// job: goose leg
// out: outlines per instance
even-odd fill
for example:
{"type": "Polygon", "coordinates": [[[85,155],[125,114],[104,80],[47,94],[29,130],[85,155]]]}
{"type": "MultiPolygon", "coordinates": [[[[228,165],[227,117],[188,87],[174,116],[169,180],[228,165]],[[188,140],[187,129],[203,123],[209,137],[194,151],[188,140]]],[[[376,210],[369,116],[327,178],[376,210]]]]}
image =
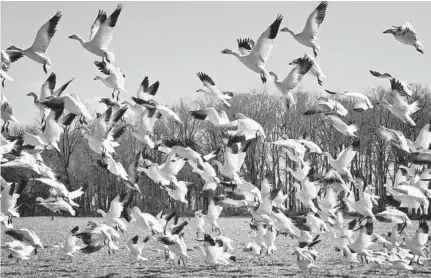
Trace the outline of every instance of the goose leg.
{"type": "Polygon", "coordinates": [[[115,93],[116,90],[114,89],[111,95],[112,99],[114,99],[115,93]]]}
{"type": "Polygon", "coordinates": [[[265,84],[267,80],[264,73],[263,72],[259,75],[261,75],[261,80],[263,84],[265,84]]]}
{"type": "Polygon", "coordinates": [[[415,254],[409,264],[410,265],[412,265],[415,257],[415,254]]]}
{"type": "Polygon", "coordinates": [[[2,82],[2,86],[4,89],[5,85],[5,78],[3,78],[2,82]]]}
{"type": "Polygon", "coordinates": [[[313,47],[313,53],[316,58],[317,58],[317,52],[315,47],[313,47]]]}
{"type": "Polygon", "coordinates": [[[323,83],[323,81],[318,77],[317,77],[318,83],[321,87],[323,83]]]}
{"type": "Polygon", "coordinates": [[[43,69],[46,75],[48,72],[46,67],[46,63],[43,64],[43,69]]]}
{"type": "Polygon", "coordinates": [[[117,101],[119,101],[119,97],[120,91],[118,89],[117,98],[116,97],[117,101]]]}

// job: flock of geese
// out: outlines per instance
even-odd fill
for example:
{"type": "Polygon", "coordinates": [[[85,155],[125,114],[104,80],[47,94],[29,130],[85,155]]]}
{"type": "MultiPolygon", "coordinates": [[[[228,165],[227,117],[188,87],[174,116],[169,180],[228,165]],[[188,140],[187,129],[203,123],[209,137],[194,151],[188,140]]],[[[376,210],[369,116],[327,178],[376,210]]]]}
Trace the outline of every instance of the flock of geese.
{"type": "MultiPolygon", "coordinates": [[[[218,223],[218,218],[225,207],[246,208],[251,215],[251,220],[247,222],[253,235],[243,251],[258,257],[274,254],[277,250],[276,239],[279,235],[290,236],[294,241],[291,254],[301,270],[319,269],[317,245],[321,234],[329,232],[333,239],[332,244],[342,262],[352,266],[360,261],[375,265],[412,271],[414,263],[421,264],[428,258],[429,227],[425,219],[429,207],[431,170],[428,166],[431,162],[431,121],[422,127],[417,139],[405,138],[402,132],[382,126],[375,132],[394,147],[411,154],[411,165],[400,165],[393,185],[386,184],[388,206],[381,213],[373,214],[378,198],[361,177],[353,176],[349,166],[361,145],[356,133],[360,131],[355,124],[348,125],[341,119],[350,112],[334,99],[322,98],[305,112],[304,116],[322,114],[328,123],[344,136],[353,137],[353,142],[335,157],[323,150],[306,135],[299,139],[285,137],[272,143],[288,154],[296,169],[286,168],[296,181],[291,192],[284,194],[280,187],[274,186],[271,172],[266,176],[259,187],[244,179],[240,172],[251,143],[267,140],[264,129],[258,122],[240,112],[231,121],[222,107],[229,109],[233,93],[221,91],[209,75],[200,71],[197,75],[204,88],[197,90],[211,97],[215,106],[189,112],[194,119],[209,122],[220,130],[225,146],[207,154],[201,154],[179,139],[168,138],[154,142],[152,133],[155,125],[166,119],[182,125],[182,121],[176,113],[156,100],[159,81],[152,83],[145,77],[132,99],[120,102],[119,93],[128,93],[125,87],[125,75],[115,63],[115,55],[109,49],[115,27],[122,10],[121,4],[109,15],[101,9],[92,25],[89,41],[84,41],[79,35],[70,35],[70,39],[77,40],[84,49],[101,58],[93,63],[103,75],[95,78],[113,91],[110,97],[101,100],[107,107],[103,114],[92,115],[76,93],[64,94],[73,79],[56,89],[56,75],[52,72],[42,86],[40,94],[29,92],[42,117],[41,127],[32,133],[10,134],[9,123],[19,124],[6,97],[1,95],[1,116],[3,121],[1,141],[1,167],[16,174],[12,180],[1,177],[1,222],[5,227],[5,234],[14,240],[2,244],[11,259],[29,260],[33,254],[46,247],[31,228],[13,228],[13,218],[20,217],[18,199],[26,186],[49,186],[48,198],[36,197],[37,203],[54,212],[63,211],[73,216],[79,204],[74,201],[86,192],[84,187],[70,192],[56,174],[43,160],[41,153],[47,150],[59,150],[58,143],[65,127],[76,121],[81,121],[80,130],[92,151],[100,155],[97,164],[124,182],[129,194],[120,194],[112,200],[108,211],[96,210],[102,217],[101,221],[89,221],[85,227],[74,227],[67,235],[64,242],[55,245],[62,255],[72,258],[78,253],[94,253],[106,248],[110,254],[119,249],[118,241],[131,224],[148,233],[143,236],[137,235],[128,239],[126,244],[131,260],[147,261],[143,247],[147,244],[164,253],[166,260],[175,260],[184,265],[189,256],[183,229],[189,225],[202,243],[197,247],[202,253],[202,259],[211,266],[228,265],[236,261],[232,239],[226,237],[218,223]],[[147,176],[167,192],[171,203],[187,203],[189,182],[178,180],[177,175],[187,163],[205,182],[202,192],[208,199],[208,205],[202,210],[196,211],[194,218],[179,221],[179,214],[174,211],[166,214],[165,210],[154,216],[133,205],[132,195],[142,193],[138,184],[140,175],[147,176]],[[139,152],[126,170],[118,160],[116,149],[120,144],[119,139],[126,129],[145,146],[166,154],[166,161],[160,165],[152,161],[144,150],[139,152]],[[317,175],[315,166],[304,158],[309,153],[326,157],[331,169],[322,176],[317,175]],[[295,216],[284,207],[288,196],[295,196],[306,209],[306,214],[295,216]],[[373,229],[376,221],[390,222],[393,227],[388,233],[380,235],[373,229]],[[409,217],[412,212],[418,216],[419,222],[415,232],[410,235],[406,233],[406,227],[413,225],[409,217]],[[124,118],[125,111],[132,111],[139,120],[128,124],[124,118]],[[355,212],[358,217],[346,222],[343,215],[344,211],[355,212]],[[361,189],[362,193],[357,201],[352,191],[361,189]],[[214,158],[223,151],[223,163],[214,158]],[[224,193],[216,196],[216,188],[222,188],[224,193]],[[82,240],[83,246],[76,245],[78,240],[82,240]],[[398,208],[406,208],[408,215],[398,208]]],[[[280,29],[283,18],[280,14],[255,42],[249,38],[238,39],[238,52],[227,48],[222,53],[234,56],[249,69],[259,74],[262,82],[268,82],[271,76],[277,89],[286,99],[289,105],[296,104],[292,92],[307,73],[313,75],[321,86],[325,75],[315,59],[321,50],[317,42],[318,31],[325,18],[328,2],[323,1],[311,12],[301,33],[296,33],[286,27],[280,29]],[[313,50],[313,55],[307,54],[290,62],[292,69],[285,79],[279,80],[278,75],[265,67],[279,30],[291,34],[296,41],[313,50]]],[[[42,65],[46,74],[53,65],[47,54],[47,50],[63,15],[59,11],[40,28],[31,47],[24,49],[12,46],[1,52],[1,71],[2,85],[13,80],[9,74],[10,66],[24,56],[42,65]]],[[[411,116],[420,109],[420,102],[408,102],[413,93],[408,84],[386,73],[371,71],[372,76],[389,80],[391,86],[387,98],[377,105],[383,105],[397,118],[408,125],[416,126],[411,116]]],[[[403,26],[396,26],[383,32],[393,35],[396,40],[413,47],[423,55],[423,45],[418,41],[416,32],[407,21],[403,26]]],[[[326,90],[328,94],[355,99],[354,111],[361,112],[374,108],[367,95],[354,92],[342,93],[326,90]]]]}

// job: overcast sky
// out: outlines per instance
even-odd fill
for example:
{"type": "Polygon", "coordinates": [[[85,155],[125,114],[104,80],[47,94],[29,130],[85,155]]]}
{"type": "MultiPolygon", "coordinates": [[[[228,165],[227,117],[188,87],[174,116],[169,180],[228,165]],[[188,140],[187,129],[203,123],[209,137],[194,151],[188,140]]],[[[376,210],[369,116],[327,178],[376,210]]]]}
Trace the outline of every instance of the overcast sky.
{"type": "MultiPolygon", "coordinates": [[[[260,35],[274,20],[279,12],[284,16],[281,28],[287,26],[295,32],[301,32],[308,16],[320,2],[123,2],[123,10],[118,20],[110,48],[116,55],[116,63],[126,73],[126,88],[132,96],[146,74],[152,82],[160,79],[161,83],[157,98],[161,103],[172,104],[181,97],[192,99],[200,94],[195,91],[202,86],[196,74],[199,70],[208,73],[221,88],[237,92],[246,92],[261,84],[259,75],[246,68],[235,57],[221,54],[221,50],[228,48],[237,49],[236,38],[247,37],[257,40],[260,35]]],[[[323,87],[318,86],[316,79],[310,75],[303,79],[302,87],[311,91],[321,91],[325,88],[332,90],[348,90],[362,92],[368,88],[380,85],[389,86],[389,82],[370,76],[368,69],[389,73],[409,83],[421,83],[430,87],[431,43],[431,2],[330,2],[325,19],[319,33],[318,42],[322,48],[317,60],[327,77],[323,87]],[[425,55],[418,53],[413,47],[401,44],[390,35],[381,33],[393,25],[401,25],[408,20],[419,34],[419,38],[425,47],[425,55]]],[[[94,77],[100,74],[92,62],[101,59],[86,51],[77,41],[67,39],[69,35],[78,34],[86,40],[99,9],[104,9],[109,14],[116,8],[117,2],[1,2],[1,49],[14,45],[24,48],[30,47],[39,28],[60,9],[63,15],[48,51],[53,65],[52,69],[57,75],[57,87],[75,76],[67,92],[79,94],[82,99],[90,103],[103,96],[108,98],[112,92],[99,81],[93,81],[94,77]]],[[[7,83],[2,91],[13,106],[17,118],[23,123],[32,123],[37,113],[32,100],[26,94],[33,91],[39,94],[41,86],[48,76],[42,71],[42,66],[25,57],[11,66],[10,74],[16,81],[7,83]]],[[[279,33],[267,67],[283,78],[292,68],[287,64],[307,52],[312,54],[312,50],[298,43],[287,33],[279,33]]]]}

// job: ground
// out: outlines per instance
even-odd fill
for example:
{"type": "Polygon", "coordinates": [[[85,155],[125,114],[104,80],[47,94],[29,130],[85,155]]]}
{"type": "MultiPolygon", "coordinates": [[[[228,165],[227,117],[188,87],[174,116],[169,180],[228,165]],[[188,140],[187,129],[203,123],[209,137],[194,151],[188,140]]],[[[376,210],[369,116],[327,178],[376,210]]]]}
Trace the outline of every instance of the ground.
{"type": "MultiPolygon", "coordinates": [[[[330,232],[321,236],[322,242],[317,245],[317,249],[321,257],[315,263],[321,268],[315,271],[312,276],[302,273],[296,265],[293,259],[291,246],[295,242],[288,237],[281,236],[277,237],[276,244],[278,248],[274,255],[261,258],[254,258],[251,254],[241,251],[250,240],[249,227],[245,222],[248,218],[220,218],[219,223],[223,234],[234,240],[234,254],[238,261],[228,266],[220,267],[216,270],[205,265],[200,252],[192,247],[203,243],[196,241],[196,234],[189,227],[185,229],[185,238],[188,246],[190,259],[186,262],[186,266],[179,266],[171,262],[165,262],[164,254],[145,248],[145,256],[150,260],[139,264],[131,262],[128,257],[128,252],[124,247],[127,239],[137,234],[136,228],[131,226],[119,244],[120,250],[109,256],[106,247],[98,252],[91,254],[76,253],[73,262],[60,256],[55,248],[47,248],[32,256],[28,262],[9,259],[5,250],[1,250],[1,277],[150,277],[287,277],[399,277],[431,277],[431,262],[425,262],[426,266],[419,266],[415,264],[413,271],[401,271],[392,269],[388,266],[378,270],[366,264],[355,265],[353,269],[341,263],[339,254],[332,248],[330,232]]],[[[49,217],[14,218],[14,228],[29,228],[34,230],[40,237],[44,245],[52,246],[57,242],[64,239],[69,231],[76,226],[84,227],[89,219],[102,220],[95,218],[66,218],[58,217],[53,220],[49,217]]],[[[377,223],[374,230],[379,234],[389,231],[390,224],[377,223]]],[[[408,233],[413,233],[418,227],[417,221],[413,221],[413,225],[409,228],[408,233]]],[[[3,243],[11,239],[4,234],[3,226],[1,238],[3,243]]],[[[143,239],[147,233],[141,231],[139,242],[143,239]]]]}

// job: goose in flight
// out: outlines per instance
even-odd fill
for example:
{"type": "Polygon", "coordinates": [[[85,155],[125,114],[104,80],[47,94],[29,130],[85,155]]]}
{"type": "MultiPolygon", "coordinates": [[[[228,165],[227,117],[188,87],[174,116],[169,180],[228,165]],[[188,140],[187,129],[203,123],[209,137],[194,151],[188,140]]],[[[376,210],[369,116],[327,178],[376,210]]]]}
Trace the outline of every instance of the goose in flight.
{"type": "Polygon", "coordinates": [[[426,150],[430,147],[431,143],[431,121],[430,121],[421,129],[415,141],[414,142],[409,139],[407,139],[407,143],[409,147],[412,152],[416,152],[422,150],[426,150]]]}
{"type": "Polygon", "coordinates": [[[159,120],[163,116],[159,111],[158,113],[156,108],[146,108],[144,112],[140,114],[139,119],[139,126],[136,128],[129,124],[126,125],[132,129],[131,134],[138,140],[142,143],[149,146],[152,150],[156,145],[150,137],[153,133],[154,126],[159,120]]]}
{"type": "Polygon", "coordinates": [[[73,113],[78,115],[82,115],[86,121],[91,121],[93,118],[85,105],[81,100],[77,94],[73,93],[72,94],[61,96],[53,96],[46,99],[40,103],[44,106],[51,109],[51,110],[56,111],[60,116],[66,109],[69,113],[73,113]]]}
{"type": "Polygon", "coordinates": [[[206,94],[216,101],[220,101],[229,108],[231,105],[227,100],[231,99],[233,97],[233,93],[231,92],[222,92],[219,90],[214,82],[211,77],[206,74],[202,72],[198,72],[197,75],[203,84],[207,89],[208,90],[202,89],[198,89],[197,92],[201,92],[206,94]]]}
{"type": "Polygon", "coordinates": [[[65,240],[65,244],[63,245],[61,241],[57,243],[54,247],[59,248],[60,252],[64,255],[68,257],[72,260],[73,256],[74,258],[74,253],[75,253],[81,249],[81,247],[77,246],[76,247],[76,242],[77,238],[76,235],[79,230],[79,226],[76,226],[69,232],[65,240]]]}
{"type": "Polygon", "coordinates": [[[184,258],[189,258],[188,254],[187,253],[187,247],[184,240],[184,233],[180,233],[179,235],[175,234],[169,234],[162,237],[158,239],[159,241],[168,247],[169,251],[179,257],[178,261],[178,265],[180,265],[181,260],[182,262],[185,267],[185,263],[184,258]]]}
{"type": "Polygon", "coordinates": [[[154,82],[150,87],[149,84],[149,80],[148,76],[145,76],[139,87],[137,92],[136,97],[145,101],[149,101],[153,99],[154,99],[160,85],[160,82],[158,81],[154,82]]]}
{"type": "Polygon", "coordinates": [[[405,96],[405,95],[412,96],[413,93],[410,88],[410,84],[396,78],[392,77],[392,75],[388,73],[381,73],[376,71],[370,70],[370,73],[374,76],[380,78],[387,79],[389,80],[391,85],[391,89],[397,91],[400,95],[405,96]]]}
{"type": "Polygon", "coordinates": [[[130,259],[137,262],[142,261],[148,261],[148,259],[144,257],[143,256],[143,250],[144,244],[142,243],[138,243],[139,236],[137,235],[127,240],[126,247],[128,249],[129,253],[129,259],[130,259]]]}
{"type": "Polygon", "coordinates": [[[329,123],[331,125],[338,131],[342,134],[348,136],[356,137],[358,136],[354,133],[359,130],[356,124],[346,124],[338,115],[334,115],[328,114],[329,115],[325,115],[325,121],[326,119],[329,123]]]}
{"type": "MultiPolygon", "coordinates": [[[[424,251],[426,248],[425,246],[429,239],[429,226],[425,218],[425,217],[422,216],[419,220],[419,224],[418,228],[415,233],[412,237],[406,239],[405,244],[406,246],[412,253],[414,255],[411,261],[411,263],[412,263],[417,255],[417,262],[419,265],[419,261],[420,257],[428,258],[425,256],[424,251]]],[[[404,229],[403,232],[405,236],[406,234],[405,230],[404,229]]]]}
{"type": "Polygon", "coordinates": [[[189,112],[191,116],[195,119],[196,119],[204,121],[209,121],[213,126],[217,127],[225,125],[229,123],[230,121],[225,111],[223,109],[220,114],[217,112],[215,108],[211,107],[208,108],[199,110],[191,111],[189,112]]]}
{"type": "Polygon", "coordinates": [[[417,37],[417,33],[413,27],[410,23],[406,21],[404,25],[400,26],[393,26],[393,28],[384,31],[383,33],[386,34],[392,34],[396,40],[404,44],[414,46],[416,50],[422,54],[424,54],[424,50],[423,52],[424,47],[417,37]]]}
{"type": "Polygon", "coordinates": [[[5,234],[10,236],[14,239],[20,241],[29,245],[35,248],[35,254],[37,254],[37,249],[39,248],[44,249],[44,247],[39,237],[33,230],[29,229],[9,229],[5,231],[5,234]]]}
{"type": "Polygon", "coordinates": [[[239,52],[236,52],[230,49],[226,49],[221,52],[224,54],[228,54],[233,55],[239,59],[244,65],[253,71],[260,74],[262,82],[265,83],[269,77],[268,72],[266,68],[266,63],[271,53],[273,47],[274,41],[277,36],[283,17],[282,15],[278,15],[275,21],[263,32],[259,38],[256,43],[252,40],[248,38],[244,39],[237,39],[239,50],[239,52]]]}
{"type": "Polygon", "coordinates": [[[10,185],[6,186],[2,186],[3,188],[1,192],[1,214],[9,219],[12,224],[12,217],[20,217],[18,210],[19,206],[17,206],[17,201],[24,189],[27,184],[27,180],[22,179],[17,183],[14,182],[10,185]]]}
{"type": "Polygon", "coordinates": [[[53,71],[51,74],[43,84],[41,88],[41,91],[39,96],[37,96],[37,94],[33,92],[28,93],[27,96],[31,96],[34,98],[33,102],[40,112],[41,116],[42,114],[41,124],[43,124],[45,120],[49,113],[49,109],[48,109],[41,104],[41,102],[50,97],[59,97],[66,90],[69,85],[74,79],[75,78],[73,78],[56,90],[54,90],[56,85],[56,75],[53,71]]]}
{"type": "Polygon", "coordinates": [[[151,232],[158,234],[164,233],[163,232],[164,228],[163,227],[159,220],[152,215],[148,213],[143,213],[139,208],[135,206],[131,210],[132,217],[137,221],[135,222],[134,222],[140,229],[153,231],[151,232]]]}
{"type": "Polygon", "coordinates": [[[317,43],[317,39],[320,26],[324,20],[326,14],[326,10],[328,6],[328,2],[323,0],[309,16],[302,32],[295,34],[293,31],[286,27],[281,29],[280,32],[288,32],[300,43],[304,45],[313,49],[314,56],[317,57],[319,50],[320,52],[320,47],[317,43]]]}
{"type": "Polygon", "coordinates": [[[416,126],[416,124],[412,118],[411,116],[419,110],[420,110],[420,100],[416,100],[416,101],[410,104],[408,104],[405,98],[401,96],[397,93],[395,93],[394,104],[390,104],[386,99],[384,99],[376,104],[381,105],[387,108],[393,115],[399,119],[404,123],[407,123],[412,126],[416,126]]]}
{"type": "Polygon", "coordinates": [[[287,98],[292,105],[295,105],[296,103],[291,92],[294,89],[298,86],[305,74],[307,74],[312,67],[313,66],[313,62],[308,56],[304,56],[304,57],[297,59],[296,66],[289,73],[284,80],[280,81],[278,80],[278,76],[273,72],[269,72],[269,76],[270,75],[274,77],[274,82],[275,86],[282,95],[287,98]]]}
{"type": "Polygon", "coordinates": [[[340,93],[333,91],[327,90],[325,89],[326,92],[332,95],[335,95],[343,97],[349,97],[355,100],[355,104],[353,108],[354,111],[361,112],[365,111],[369,109],[373,109],[373,105],[368,97],[362,93],[345,91],[344,93],[340,93]]]}
{"type": "Polygon", "coordinates": [[[119,250],[115,243],[113,242],[121,238],[116,229],[108,225],[104,224],[100,224],[95,221],[89,220],[87,226],[84,231],[76,234],[76,237],[82,239],[82,240],[86,246],[79,250],[83,253],[88,254],[96,252],[100,250],[105,246],[108,245],[108,253],[115,250],[119,250]]]}
{"type": "Polygon", "coordinates": [[[43,69],[46,74],[48,73],[47,67],[52,67],[51,61],[46,54],[48,48],[50,44],[52,38],[56,32],[56,28],[58,23],[62,16],[61,12],[58,11],[52,18],[41,27],[37,33],[35,40],[30,48],[26,49],[22,49],[15,46],[11,46],[6,50],[18,51],[32,60],[43,65],[43,69]]]}
{"type": "Polygon", "coordinates": [[[391,143],[393,145],[408,153],[410,153],[410,149],[409,147],[406,139],[401,131],[390,129],[382,126],[376,130],[376,134],[377,134],[379,138],[391,143]]]}
{"type": "Polygon", "coordinates": [[[32,181],[36,181],[46,185],[50,186],[50,193],[52,197],[57,197],[64,198],[72,205],[76,207],[79,207],[79,205],[73,201],[73,200],[78,198],[84,194],[84,190],[86,190],[81,187],[73,191],[69,191],[64,184],[56,180],[48,178],[36,178],[32,181]]]}
{"type": "MultiPolygon", "coordinates": [[[[319,85],[322,86],[323,84],[322,78],[327,78],[327,77],[323,72],[320,67],[315,58],[307,53],[304,55],[309,58],[312,62],[312,65],[308,73],[316,77],[319,85]]],[[[300,64],[303,58],[298,58],[294,60],[288,65],[296,65],[300,64]]]]}
{"type": "Polygon", "coordinates": [[[108,225],[114,226],[118,225],[117,227],[122,231],[127,231],[126,224],[121,218],[122,212],[124,208],[123,204],[124,203],[120,201],[120,195],[118,195],[110,202],[110,206],[108,212],[103,211],[103,210],[98,208],[97,213],[101,214],[103,218],[103,222],[108,225]]]}
{"type": "Polygon", "coordinates": [[[1,60],[0,77],[2,80],[2,87],[6,86],[5,85],[5,80],[9,81],[13,81],[13,78],[8,75],[7,72],[9,71],[11,63],[13,63],[17,61],[21,58],[23,57],[23,53],[17,51],[5,50],[1,50],[1,60]]]}
{"type": "Polygon", "coordinates": [[[178,115],[178,114],[168,107],[160,104],[156,101],[154,100],[150,100],[148,104],[144,102],[144,103],[141,102],[142,100],[138,102],[136,98],[135,100],[134,98],[135,102],[143,104],[147,107],[154,107],[158,110],[155,111],[159,113],[164,117],[170,119],[172,119],[179,124],[182,125],[184,124],[178,115]]]}
{"type": "Polygon", "coordinates": [[[317,99],[318,103],[312,106],[303,113],[303,115],[312,115],[321,113],[326,114],[331,114],[335,113],[343,117],[347,116],[348,112],[348,111],[341,103],[337,101],[332,99],[328,99],[324,97],[320,97],[317,99]]]}
{"type": "Polygon", "coordinates": [[[91,27],[90,39],[86,43],[79,35],[72,35],[68,38],[79,41],[82,46],[87,50],[92,53],[100,57],[106,58],[109,63],[114,62],[115,56],[113,52],[109,52],[108,48],[113,36],[114,27],[115,27],[119,16],[122,10],[122,5],[118,4],[114,12],[108,17],[106,12],[100,9],[95,21],[91,27]]]}
{"type": "Polygon", "coordinates": [[[1,110],[1,118],[4,122],[3,126],[2,124],[1,132],[2,132],[6,131],[8,134],[9,130],[9,126],[10,122],[13,122],[17,124],[20,124],[13,114],[13,109],[4,94],[1,94],[1,106],[0,104],[1,110]]]}
{"type": "Polygon", "coordinates": [[[342,175],[344,175],[350,178],[350,180],[354,180],[348,168],[350,164],[360,147],[360,141],[361,140],[357,139],[350,145],[338,154],[337,158],[335,159],[327,152],[323,152],[322,155],[326,156],[328,159],[329,164],[342,175]]]}
{"type": "Polygon", "coordinates": [[[114,98],[114,94],[116,90],[117,92],[117,100],[118,102],[120,92],[129,93],[124,89],[125,83],[125,79],[126,75],[122,72],[120,68],[111,63],[106,63],[104,58],[102,58],[102,62],[96,61],[94,63],[100,71],[102,73],[108,76],[105,78],[98,76],[95,77],[94,80],[99,80],[109,88],[112,88],[113,90],[111,97],[114,98]]]}
{"type": "Polygon", "coordinates": [[[250,140],[256,138],[257,136],[261,136],[266,139],[265,131],[261,125],[256,121],[252,119],[247,117],[241,113],[236,113],[234,116],[235,120],[221,126],[224,130],[228,129],[229,136],[239,137],[243,137],[245,141],[246,140],[250,140]],[[231,129],[236,129],[233,131],[229,130],[231,129]]]}

